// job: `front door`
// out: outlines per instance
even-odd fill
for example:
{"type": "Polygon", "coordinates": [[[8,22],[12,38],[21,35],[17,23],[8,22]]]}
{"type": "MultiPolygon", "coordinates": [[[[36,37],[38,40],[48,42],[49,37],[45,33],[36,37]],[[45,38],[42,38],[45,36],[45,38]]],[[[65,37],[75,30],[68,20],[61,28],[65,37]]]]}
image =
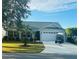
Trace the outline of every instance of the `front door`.
{"type": "Polygon", "coordinates": [[[36,40],[40,40],[40,31],[36,31],[35,36],[36,40]]]}

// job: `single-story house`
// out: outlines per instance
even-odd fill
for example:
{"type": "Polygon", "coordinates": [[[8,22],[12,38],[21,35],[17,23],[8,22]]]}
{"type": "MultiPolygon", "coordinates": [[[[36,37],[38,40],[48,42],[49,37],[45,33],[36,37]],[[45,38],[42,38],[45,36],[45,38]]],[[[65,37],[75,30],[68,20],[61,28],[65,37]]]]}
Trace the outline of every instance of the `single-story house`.
{"type": "MultiPolygon", "coordinates": [[[[26,23],[26,21],[22,24],[29,25],[30,26],[33,32],[31,35],[28,35],[33,38],[34,37],[38,39],[36,40],[45,41],[55,41],[57,36],[58,35],[62,35],[63,36],[63,40],[66,41],[66,39],[65,30],[61,27],[59,23],[55,22],[41,22],[27,21],[26,23]]],[[[13,31],[12,34],[13,32],[13,37],[17,37],[22,38],[22,34],[18,35],[16,31],[14,30],[10,30],[6,31],[6,36],[8,36],[12,33],[9,32],[13,31]]]]}

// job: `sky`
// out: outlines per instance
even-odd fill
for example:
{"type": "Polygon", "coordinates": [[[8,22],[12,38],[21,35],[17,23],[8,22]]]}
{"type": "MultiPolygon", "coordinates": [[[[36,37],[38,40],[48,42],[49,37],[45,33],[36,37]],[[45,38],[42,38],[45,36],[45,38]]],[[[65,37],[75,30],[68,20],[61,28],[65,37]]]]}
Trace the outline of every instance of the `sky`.
{"type": "Polygon", "coordinates": [[[57,22],[64,28],[72,27],[76,27],[77,23],[77,17],[76,13],[77,15],[76,7],[76,3],[77,5],[76,0],[31,0],[29,4],[28,4],[30,8],[31,12],[31,16],[30,16],[26,19],[23,20],[30,21],[34,21],[47,22],[57,22]]]}

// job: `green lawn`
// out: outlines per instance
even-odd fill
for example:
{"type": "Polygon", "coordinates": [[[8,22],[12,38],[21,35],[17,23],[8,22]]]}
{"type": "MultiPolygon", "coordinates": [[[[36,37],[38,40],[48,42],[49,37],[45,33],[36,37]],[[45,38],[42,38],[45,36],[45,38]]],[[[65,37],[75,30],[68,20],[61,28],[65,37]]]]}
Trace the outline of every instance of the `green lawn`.
{"type": "Polygon", "coordinates": [[[2,50],[3,54],[5,51],[5,53],[10,52],[8,53],[15,52],[19,53],[17,52],[22,53],[40,53],[43,49],[44,51],[44,45],[41,43],[36,43],[32,44],[34,43],[30,43],[29,42],[28,47],[21,46],[24,44],[22,43],[12,43],[8,42],[10,43],[6,42],[8,43],[2,43],[2,50]]]}

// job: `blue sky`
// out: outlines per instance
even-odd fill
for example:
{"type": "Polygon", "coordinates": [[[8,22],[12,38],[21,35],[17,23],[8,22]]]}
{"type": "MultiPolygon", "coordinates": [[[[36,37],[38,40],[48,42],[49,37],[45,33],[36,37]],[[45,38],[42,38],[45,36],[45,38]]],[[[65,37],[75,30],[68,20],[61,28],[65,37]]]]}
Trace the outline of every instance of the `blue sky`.
{"type": "Polygon", "coordinates": [[[76,13],[77,15],[76,6],[76,0],[63,0],[65,1],[61,0],[31,0],[31,3],[29,4],[31,11],[31,16],[30,16],[25,20],[30,21],[39,21],[43,22],[41,21],[46,22],[57,22],[64,28],[72,27],[76,27],[77,23],[77,18],[76,13]]]}

